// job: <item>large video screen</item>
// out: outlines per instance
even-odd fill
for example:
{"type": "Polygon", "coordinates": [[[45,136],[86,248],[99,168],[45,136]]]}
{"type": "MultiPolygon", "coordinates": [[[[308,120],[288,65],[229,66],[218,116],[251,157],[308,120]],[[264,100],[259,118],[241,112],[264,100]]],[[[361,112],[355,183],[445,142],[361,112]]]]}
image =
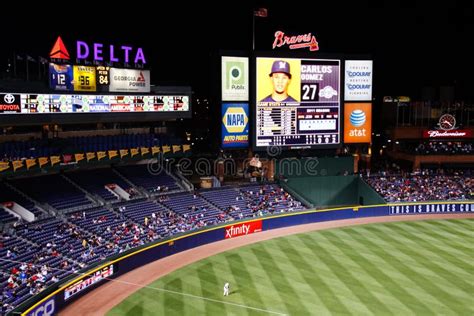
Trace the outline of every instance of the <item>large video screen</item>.
{"type": "Polygon", "coordinates": [[[3,102],[0,101],[0,114],[31,114],[54,113],[103,113],[122,112],[126,113],[135,112],[182,112],[189,111],[189,96],[185,95],[149,95],[145,96],[129,95],[83,95],[61,94],[18,94],[0,93],[0,98],[3,102]]]}
{"type": "Polygon", "coordinates": [[[340,144],[340,60],[317,59],[278,58],[256,57],[256,89],[254,143],[256,149],[262,149],[268,146],[280,146],[287,149],[295,149],[319,147],[334,147],[340,144]]]}
{"type": "Polygon", "coordinates": [[[0,125],[18,125],[59,123],[63,124],[76,123],[85,123],[135,121],[153,121],[191,117],[191,97],[188,91],[183,90],[175,92],[165,90],[163,94],[147,95],[76,94],[44,94],[22,93],[0,93],[0,125]]]}

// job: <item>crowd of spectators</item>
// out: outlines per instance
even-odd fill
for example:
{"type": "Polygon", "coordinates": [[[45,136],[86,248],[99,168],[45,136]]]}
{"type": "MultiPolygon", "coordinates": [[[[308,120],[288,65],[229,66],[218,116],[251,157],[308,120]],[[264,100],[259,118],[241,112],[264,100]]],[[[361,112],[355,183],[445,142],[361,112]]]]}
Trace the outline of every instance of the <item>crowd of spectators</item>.
{"type": "Polygon", "coordinates": [[[436,200],[463,200],[473,198],[474,182],[472,178],[472,173],[469,169],[465,170],[434,170],[430,169],[418,170],[411,172],[404,171],[399,168],[393,168],[388,170],[373,173],[365,172],[361,173],[367,183],[388,202],[414,202],[436,200]]]}
{"type": "Polygon", "coordinates": [[[235,200],[242,200],[252,213],[230,212],[230,209],[217,208],[208,201],[197,190],[192,194],[189,204],[179,212],[164,206],[178,195],[160,195],[148,203],[159,206],[160,211],[151,211],[142,215],[140,220],[133,220],[133,204],[124,204],[115,207],[113,211],[96,208],[69,213],[63,220],[54,219],[26,224],[18,222],[13,225],[9,234],[0,235],[0,251],[4,260],[0,265],[4,281],[0,286],[2,313],[9,311],[27,298],[36,294],[55,282],[92,264],[105,259],[110,256],[153,241],[200,228],[239,219],[302,209],[303,205],[280,187],[271,185],[235,188],[239,193],[235,200]],[[7,242],[11,237],[17,242],[12,246],[7,242]],[[25,244],[23,240],[29,240],[29,244],[25,244]]]}
{"type": "Polygon", "coordinates": [[[472,142],[455,142],[449,141],[445,142],[433,141],[428,142],[419,143],[411,144],[405,144],[402,148],[404,151],[420,155],[469,155],[474,153],[474,148],[472,142]]]}
{"type": "Polygon", "coordinates": [[[302,208],[301,202],[298,201],[282,188],[275,187],[271,185],[264,185],[259,188],[242,191],[242,198],[248,200],[247,206],[255,216],[262,216],[284,211],[293,211],[302,208]]]}

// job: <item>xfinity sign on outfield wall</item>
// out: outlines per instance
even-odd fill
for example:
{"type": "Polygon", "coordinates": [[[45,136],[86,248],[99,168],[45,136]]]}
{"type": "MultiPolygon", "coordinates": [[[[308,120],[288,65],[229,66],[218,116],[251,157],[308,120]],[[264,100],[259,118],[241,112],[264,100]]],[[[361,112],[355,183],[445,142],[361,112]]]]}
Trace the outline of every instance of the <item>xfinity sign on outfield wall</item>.
{"type": "Polygon", "coordinates": [[[371,143],[371,135],[372,107],[371,103],[345,103],[344,108],[344,143],[371,143]]]}
{"type": "Polygon", "coordinates": [[[222,56],[222,61],[221,65],[222,69],[222,101],[249,101],[249,96],[248,57],[240,57],[222,56]]]}
{"type": "Polygon", "coordinates": [[[251,234],[262,231],[262,220],[255,220],[257,221],[253,221],[240,224],[230,225],[225,227],[225,239],[233,238],[237,237],[251,234]]]}
{"type": "Polygon", "coordinates": [[[150,92],[150,71],[148,70],[121,69],[116,68],[110,68],[110,82],[109,91],[114,92],[131,92],[146,93],[150,92]]]}
{"type": "Polygon", "coordinates": [[[222,148],[244,148],[248,146],[248,137],[249,132],[248,115],[248,103],[241,103],[237,104],[223,103],[222,106],[222,148]]]}
{"type": "Polygon", "coordinates": [[[372,101],[372,87],[373,65],[373,61],[369,60],[345,60],[345,86],[344,101],[372,101]]]}

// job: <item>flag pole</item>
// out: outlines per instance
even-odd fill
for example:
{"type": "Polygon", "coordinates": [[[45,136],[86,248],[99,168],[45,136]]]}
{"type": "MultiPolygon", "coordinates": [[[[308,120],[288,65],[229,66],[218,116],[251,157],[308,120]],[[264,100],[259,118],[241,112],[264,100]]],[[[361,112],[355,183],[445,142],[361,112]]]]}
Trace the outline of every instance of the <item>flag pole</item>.
{"type": "Polygon", "coordinates": [[[26,81],[29,81],[29,61],[27,57],[26,58],[26,81]]]}
{"type": "Polygon", "coordinates": [[[17,75],[16,62],[16,53],[17,52],[13,51],[13,65],[14,73],[14,77],[15,79],[17,75]]]}
{"type": "Polygon", "coordinates": [[[255,13],[253,9],[252,12],[252,52],[255,51],[255,13]]]}
{"type": "Polygon", "coordinates": [[[41,68],[41,61],[38,56],[38,80],[41,80],[42,79],[41,68]]]}

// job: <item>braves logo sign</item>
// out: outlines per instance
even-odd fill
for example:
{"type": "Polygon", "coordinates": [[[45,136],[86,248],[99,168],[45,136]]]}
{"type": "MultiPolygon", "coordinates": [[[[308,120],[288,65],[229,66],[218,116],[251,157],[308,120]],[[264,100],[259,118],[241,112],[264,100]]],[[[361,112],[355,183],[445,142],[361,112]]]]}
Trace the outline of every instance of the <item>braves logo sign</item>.
{"type": "Polygon", "coordinates": [[[288,36],[282,31],[275,32],[275,37],[272,48],[281,47],[287,45],[289,46],[289,49],[296,49],[308,47],[310,51],[315,51],[319,50],[319,45],[314,35],[310,33],[305,34],[301,35],[288,36]]]}

